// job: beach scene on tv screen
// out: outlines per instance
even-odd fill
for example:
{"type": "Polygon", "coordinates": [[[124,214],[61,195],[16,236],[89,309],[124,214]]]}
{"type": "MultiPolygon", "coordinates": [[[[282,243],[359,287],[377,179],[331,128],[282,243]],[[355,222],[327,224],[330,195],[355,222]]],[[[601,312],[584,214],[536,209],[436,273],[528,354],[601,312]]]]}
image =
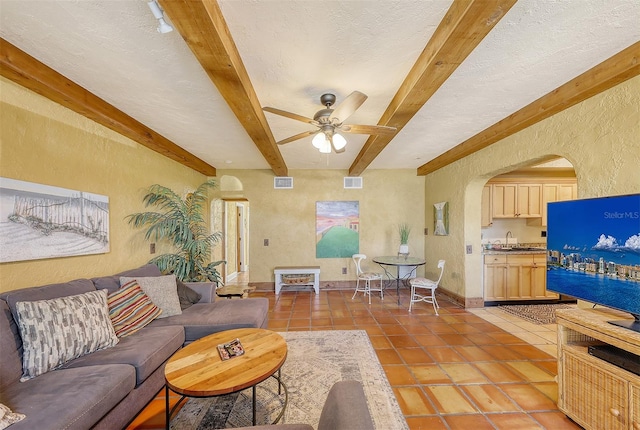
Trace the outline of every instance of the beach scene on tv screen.
{"type": "Polygon", "coordinates": [[[633,195],[550,203],[548,207],[548,228],[547,247],[548,253],[547,288],[553,291],[640,315],[640,194],[633,195]]]}

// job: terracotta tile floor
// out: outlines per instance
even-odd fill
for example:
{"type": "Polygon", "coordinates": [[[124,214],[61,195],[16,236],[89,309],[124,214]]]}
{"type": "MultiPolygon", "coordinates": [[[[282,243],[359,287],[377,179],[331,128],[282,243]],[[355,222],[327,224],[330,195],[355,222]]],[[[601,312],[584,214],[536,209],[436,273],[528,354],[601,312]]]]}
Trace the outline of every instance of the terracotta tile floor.
{"type": "MultiPolygon", "coordinates": [[[[554,429],[581,429],[557,410],[556,404],[557,396],[555,349],[555,325],[537,326],[493,308],[465,310],[441,297],[440,316],[435,316],[431,305],[420,303],[408,312],[408,291],[404,288],[400,293],[400,305],[395,291],[388,291],[383,301],[375,295],[370,306],[361,294],[352,301],[353,291],[323,291],[318,295],[308,292],[282,291],[278,298],[271,292],[255,292],[250,295],[267,297],[270,302],[269,328],[276,331],[325,330],[365,330],[369,336],[404,414],[411,429],[554,429]]],[[[163,428],[164,424],[164,390],[128,428],[133,429],[163,428]]]]}

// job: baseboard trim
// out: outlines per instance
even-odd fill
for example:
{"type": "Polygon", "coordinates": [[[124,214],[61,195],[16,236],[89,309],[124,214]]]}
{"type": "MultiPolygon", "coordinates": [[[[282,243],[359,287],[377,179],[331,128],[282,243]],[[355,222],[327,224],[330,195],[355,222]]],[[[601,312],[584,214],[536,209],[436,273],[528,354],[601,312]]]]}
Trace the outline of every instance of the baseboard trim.
{"type": "MultiPolygon", "coordinates": [[[[467,298],[442,288],[438,288],[438,293],[447,296],[450,300],[464,308],[480,308],[484,307],[484,299],[481,297],[473,297],[467,298]]],[[[355,290],[356,282],[355,280],[350,280],[346,281],[320,281],[320,290],[328,291],[335,290],[355,290]]],[[[252,282],[248,284],[257,291],[275,291],[275,282],[252,282]]],[[[302,287],[297,291],[313,291],[313,288],[302,287]]],[[[292,285],[289,290],[296,290],[292,285]]],[[[282,291],[287,291],[284,287],[282,291]]]]}
{"type": "Polygon", "coordinates": [[[484,307],[484,299],[481,297],[464,297],[443,288],[438,288],[438,292],[443,295],[447,297],[452,301],[464,308],[480,308],[484,307]]]}

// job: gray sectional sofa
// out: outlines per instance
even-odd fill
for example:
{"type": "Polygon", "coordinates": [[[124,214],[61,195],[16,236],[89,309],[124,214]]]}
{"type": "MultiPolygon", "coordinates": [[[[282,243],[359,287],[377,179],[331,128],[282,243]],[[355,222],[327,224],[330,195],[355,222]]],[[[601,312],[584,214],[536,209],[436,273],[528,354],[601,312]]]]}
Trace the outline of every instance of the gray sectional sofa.
{"type": "Polygon", "coordinates": [[[99,350],[67,362],[63,366],[22,382],[22,341],[16,318],[16,303],[52,299],[80,294],[103,289],[113,292],[120,287],[120,277],[152,277],[162,275],[155,265],[148,265],[114,275],[9,291],[0,294],[0,402],[18,413],[26,414],[26,418],[12,425],[10,430],[35,429],[120,429],[125,427],[164,386],[164,365],[171,355],[184,345],[209,334],[229,329],[249,327],[267,328],[269,303],[267,298],[252,298],[240,300],[215,300],[215,285],[211,283],[193,283],[186,284],[201,295],[200,301],[184,310],[182,314],[155,320],[132,335],[120,338],[116,346],[99,350]]]}

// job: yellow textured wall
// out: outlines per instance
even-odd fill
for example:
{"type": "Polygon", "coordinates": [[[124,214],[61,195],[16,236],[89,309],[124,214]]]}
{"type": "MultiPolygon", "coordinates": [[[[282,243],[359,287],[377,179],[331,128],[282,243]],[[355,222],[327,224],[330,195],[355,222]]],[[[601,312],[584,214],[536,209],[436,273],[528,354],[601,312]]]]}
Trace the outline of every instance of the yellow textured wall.
{"type": "MultiPolygon", "coordinates": [[[[239,178],[243,190],[233,195],[249,198],[250,206],[250,276],[252,282],[273,282],[273,267],[280,265],[320,265],[322,281],[339,281],[355,279],[351,259],[315,259],[315,201],[358,200],[360,204],[361,235],[360,250],[370,256],[396,253],[399,242],[396,231],[397,223],[408,221],[414,228],[410,241],[411,254],[427,257],[428,263],[443,258],[448,260],[442,287],[468,298],[482,297],[482,258],[480,252],[480,192],[483,184],[491,177],[542,159],[551,154],[563,156],[574,164],[578,181],[578,194],[580,198],[640,192],[640,77],[637,77],[423,178],[416,176],[415,170],[367,170],[363,173],[364,190],[343,190],[345,171],[325,170],[297,170],[289,172],[294,178],[294,190],[273,190],[273,173],[268,170],[231,170],[220,173],[239,178]],[[433,236],[433,203],[448,200],[450,207],[450,236],[433,236]],[[466,244],[473,245],[473,254],[465,254],[466,244]],[[429,236],[423,236],[423,227],[429,227],[429,236]],[[348,267],[348,275],[341,274],[341,267],[348,267]],[[270,247],[263,246],[263,239],[269,239],[270,247]]],[[[0,139],[0,176],[102,194],[110,197],[111,251],[107,254],[0,264],[0,291],[34,285],[113,273],[142,264],[149,259],[148,244],[123,221],[126,214],[143,209],[141,201],[145,188],[154,183],[166,185],[180,193],[200,185],[205,177],[4,79],[0,79],[1,122],[0,139]]],[[[431,274],[436,270],[428,264],[426,273],[431,274]]]]}
{"type": "MultiPolygon", "coordinates": [[[[274,282],[273,269],[277,266],[313,265],[321,267],[321,281],[346,281],[355,279],[355,270],[351,258],[319,259],[315,258],[315,214],[317,201],[359,201],[360,219],[360,251],[370,256],[396,254],[399,244],[397,225],[402,222],[408,222],[413,228],[409,243],[411,255],[423,256],[424,202],[424,178],[416,176],[416,170],[368,170],[363,173],[363,189],[343,189],[343,179],[347,172],[335,170],[295,170],[288,172],[294,179],[294,189],[273,189],[273,173],[268,170],[219,170],[219,175],[235,176],[242,182],[244,195],[250,202],[249,274],[251,282],[274,282]],[[347,267],[348,274],[342,274],[342,267],[347,267]],[[264,246],[264,239],[269,239],[269,246],[264,246]]],[[[371,268],[380,270],[377,265],[370,262],[371,268]]]]}
{"type": "Polygon", "coordinates": [[[115,273],[144,264],[152,257],[140,231],[132,229],[124,220],[126,215],[143,210],[142,198],[147,187],[155,183],[167,186],[180,193],[193,189],[206,180],[205,176],[166,158],[126,138],[1,77],[0,82],[0,176],[15,179],[105,195],[109,197],[110,213],[110,252],[105,254],[4,263],[0,265],[0,291],[115,273]]]}
{"type": "MultiPolygon", "coordinates": [[[[491,177],[532,163],[553,154],[564,157],[572,163],[576,171],[578,196],[583,198],[636,193],[640,192],[640,77],[636,77],[566,110],[474,154],[426,176],[426,206],[445,200],[451,203],[451,235],[446,237],[426,236],[425,241],[426,259],[446,258],[447,266],[443,280],[443,287],[467,298],[483,297],[480,213],[481,189],[485,182],[491,177]],[[464,254],[467,243],[473,245],[473,255],[464,254]]],[[[426,211],[427,224],[432,223],[432,212],[426,211]]]]}

